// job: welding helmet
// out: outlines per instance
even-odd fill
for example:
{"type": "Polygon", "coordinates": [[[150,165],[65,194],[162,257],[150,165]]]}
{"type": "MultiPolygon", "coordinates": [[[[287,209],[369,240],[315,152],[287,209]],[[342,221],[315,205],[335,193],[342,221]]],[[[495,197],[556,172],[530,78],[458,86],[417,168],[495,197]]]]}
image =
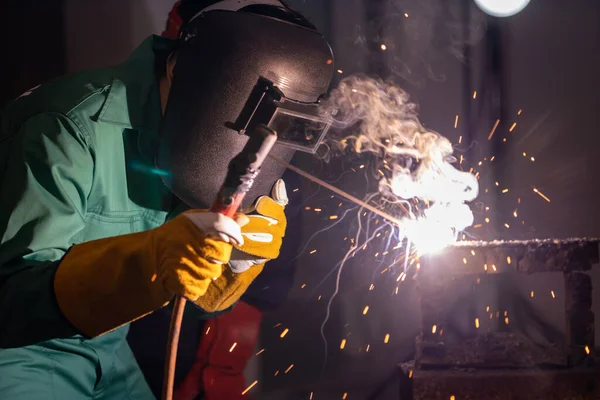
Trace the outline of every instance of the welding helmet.
{"type": "MultiPolygon", "coordinates": [[[[174,194],[191,207],[206,208],[212,203],[224,181],[230,160],[240,152],[257,125],[264,124],[278,133],[278,142],[270,153],[288,163],[296,150],[315,151],[330,125],[330,118],[319,106],[320,100],[326,93],[333,75],[333,55],[327,42],[306,19],[277,0],[224,0],[202,9],[182,28],[170,92],[160,133],[156,162],[158,168],[164,171],[163,181],[174,194]]],[[[260,174],[246,197],[245,207],[260,195],[267,194],[276,180],[282,176],[285,167],[268,158],[263,164],[260,174]]]]}

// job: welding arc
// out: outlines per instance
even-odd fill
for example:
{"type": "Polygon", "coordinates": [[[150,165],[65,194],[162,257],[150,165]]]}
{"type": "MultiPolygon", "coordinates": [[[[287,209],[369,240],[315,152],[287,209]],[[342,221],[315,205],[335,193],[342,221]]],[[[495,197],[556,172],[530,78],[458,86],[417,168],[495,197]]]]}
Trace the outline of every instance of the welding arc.
{"type": "Polygon", "coordinates": [[[400,219],[396,218],[372,205],[371,205],[328,183],[284,161],[275,156],[269,154],[269,157],[281,165],[302,176],[308,179],[354,203],[372,212],[397,225],[401,224],[400,219]]]}

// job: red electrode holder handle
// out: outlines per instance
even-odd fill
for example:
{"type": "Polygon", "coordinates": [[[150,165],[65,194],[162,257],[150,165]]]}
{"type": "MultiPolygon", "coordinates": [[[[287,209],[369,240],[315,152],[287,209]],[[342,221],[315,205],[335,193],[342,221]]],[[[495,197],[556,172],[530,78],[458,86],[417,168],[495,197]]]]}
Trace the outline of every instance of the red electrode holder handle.
{"type": "MultiPolygon", "coordinates": [[[[233,218],[239,209],[246,194],[250,189],[259,173],[262,165],[277,139],[276,132],[263,125],[258,125],[251,134],[248,141],[242,151],[230,162],[225,181],[209,211],[222,214],[233,218]]],[[[177,296],[173,309],[167,346],[166,361],[163,384],[163,400],[172,400],[173,396],[177,351],[181,325],[186,302],[185,298],[177,296]]]]}

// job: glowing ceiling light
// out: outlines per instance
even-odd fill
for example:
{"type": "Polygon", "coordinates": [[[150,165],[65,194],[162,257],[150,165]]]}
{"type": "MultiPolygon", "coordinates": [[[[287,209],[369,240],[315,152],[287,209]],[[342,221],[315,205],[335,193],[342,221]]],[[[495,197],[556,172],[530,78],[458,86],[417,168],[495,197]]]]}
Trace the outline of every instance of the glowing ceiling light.
{"type": "Polygon", "coordinates": [[[516,14],[521,11],[529,4],[530,0],[475,0],[475,2],[480,9],[490,15],[497,17],[508,17],[516,14]]]}

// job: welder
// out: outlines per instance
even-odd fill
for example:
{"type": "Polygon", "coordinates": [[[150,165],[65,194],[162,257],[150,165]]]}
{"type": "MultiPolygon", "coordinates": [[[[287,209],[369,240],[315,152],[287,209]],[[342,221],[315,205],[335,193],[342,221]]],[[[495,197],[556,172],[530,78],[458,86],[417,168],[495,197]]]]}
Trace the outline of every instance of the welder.
{"type": "Polygon", "coordinates": [[[279,141],[272,152],[289,161],[296,149],[313,148],[326,132],[326,124],[315,111],[334,74],[331,50],[321,35],[299,14],[277,0],[226,0],[218,2],[210,1],[190,21],[177,40],[150,36],[123,65],[65,76],[28,91],[5,108],[0,121],[0,398],[28,399],[153,399],[125,339],[129,323],[168,305],[175,296],[183,296],[201,313],[223,312],[235,303],[269,260],[277,258],[286,227],[284,208],[287,199],[281,178],[283,168],[268,160],[246,198],[249,214],[235,220],[207,211],[223,182],[229,162],[242,148],[256,126],[263,124],[278,132],[279,141]],[[296,134],[310,123],[312,135],[296,134]]]}

